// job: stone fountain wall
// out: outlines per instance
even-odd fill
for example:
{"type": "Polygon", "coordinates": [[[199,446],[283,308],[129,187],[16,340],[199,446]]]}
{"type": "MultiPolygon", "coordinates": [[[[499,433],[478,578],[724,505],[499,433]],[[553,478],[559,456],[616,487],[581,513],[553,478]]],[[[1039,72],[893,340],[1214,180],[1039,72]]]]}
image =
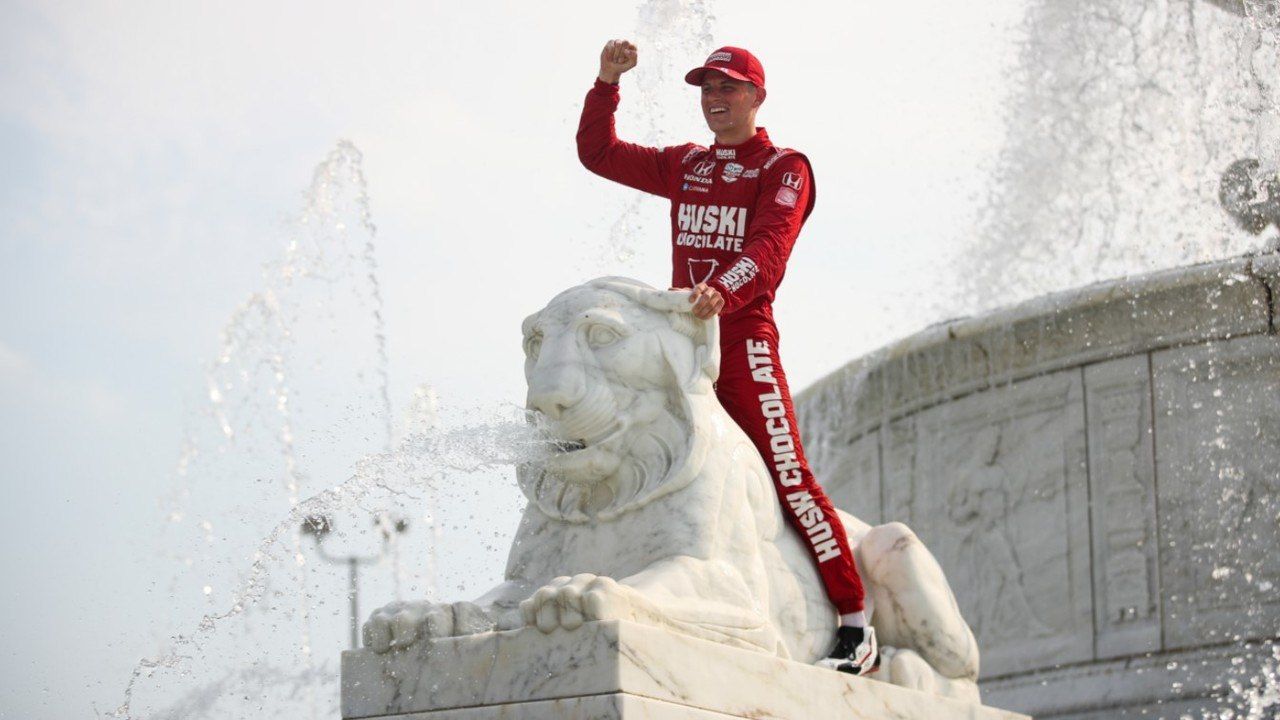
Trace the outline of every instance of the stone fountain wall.
{"type": "Polygon", "coordinates": [[[1248,681],[1270,655],[1267,641],[1280,634],[1280,338],[1277,334],[1280,256],[1272,253],[1105,283],[1045,297],[987,315],[933,326],[844,367],[801,393],[796,405],[811,462],[836,504],[871,522],[903,521],[912,526],[941,561],[982,649],[983,702],[1046,718],[1112,718],[1118,714],[1174,717],[1235,702],[1228,680],[1248,681]]]}

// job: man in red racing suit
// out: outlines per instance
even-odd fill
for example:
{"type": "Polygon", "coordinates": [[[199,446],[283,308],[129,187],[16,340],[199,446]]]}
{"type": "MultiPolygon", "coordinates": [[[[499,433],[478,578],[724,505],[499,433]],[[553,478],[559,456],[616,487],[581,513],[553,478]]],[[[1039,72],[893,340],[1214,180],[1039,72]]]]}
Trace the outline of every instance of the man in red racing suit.
{"type": "Polygon", "coordinates": [[[633,188],[671,200],[673,288],[693,288],[694,315],[705,318],[720,314],[722,360],[716,391],[721,404],[755,444],[770,471],[786,519],[803,537],[841,620],[835,650],[822,664],[859,675],[877,669],[880,655],[864,612],[864,592],[841,521],[808,467],[778,349],[779,338],[771,307],[798,233],[813,208],[816,195],[809,160],[799,152],[774,146],[763,128],[754,127],[755,112],[765,97],[763,68],[755,57],[741,48],[723,47],[685,77],[688,83],[702,87],[702,111],[717,140],[709,149],[692,143],[658,149],[620,141],[615,134],[614,113],[619,103],[619,77],[636,64],[636,47],[627,41],[609,41],[601,55],[601,73],[586,98],[577,136],[579,158],[590,171],[633,188]]]}

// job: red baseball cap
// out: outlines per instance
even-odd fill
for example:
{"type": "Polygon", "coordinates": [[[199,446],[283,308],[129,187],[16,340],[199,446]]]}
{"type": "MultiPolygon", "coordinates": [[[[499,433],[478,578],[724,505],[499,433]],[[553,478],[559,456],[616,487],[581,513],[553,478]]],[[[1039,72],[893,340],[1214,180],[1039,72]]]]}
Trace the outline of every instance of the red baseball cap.
{"type": "Polygon", "coordinates": [[[718,49],[709,56],[703,66],[695,68],[686,74],[685,81],[692,85],[700,85],[707,71],[716,70],[734,79],[751,83],[760,88],[765,87],[765,74],[762,64],[754,55],[745,49],[727,46],[718,49]]]}

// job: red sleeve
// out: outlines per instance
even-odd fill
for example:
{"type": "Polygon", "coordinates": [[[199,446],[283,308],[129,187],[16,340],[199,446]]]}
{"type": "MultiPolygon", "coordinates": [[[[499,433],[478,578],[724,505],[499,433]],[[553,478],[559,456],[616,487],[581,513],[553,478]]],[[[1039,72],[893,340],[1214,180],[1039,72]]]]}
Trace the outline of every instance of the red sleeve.
{"type": "Polygon", "coordinates": [[[579,158],[584,166],[593,173],[636,189],[664,197],[669,197],[671,167],[679,160],[683,148],[675,147],[660,149],[625,142],[618,139],[615,130],[614,114],[620,99],[618,86],[598,80],[587,94],[576,138],[579,158]]]}
{"type": "Polygon", "coordinates": [[[760,191],[749,225],[742,253],[736,262],[710,282],[726,299],[721,315],[734,312],[761,295],[772,293],[781,281],[791,251],[802,226],[812,210],[815,198],[811,171],[807,158],[798,153],[792,153],[766,170],[761,180],[760,191]]]}

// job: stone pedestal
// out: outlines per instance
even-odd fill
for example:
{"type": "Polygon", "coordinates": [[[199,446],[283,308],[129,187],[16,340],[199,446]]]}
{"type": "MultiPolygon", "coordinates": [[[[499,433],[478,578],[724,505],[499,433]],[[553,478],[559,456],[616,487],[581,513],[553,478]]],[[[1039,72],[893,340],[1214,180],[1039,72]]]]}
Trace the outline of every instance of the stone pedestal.
{"type": "Polygon", "coordinates": [[[929,695],[878,681],[848,675],[627,622],[600,622],[548,635],[532,629],[421,642],[407,650],[380,655],[368,650],[346,651],[342,661],[342,718],[379,718],[383,720],[469,720],[485,718],[532,720],[596,719],[707,720],[731,718],[924,720],[929,719],[1014,720],[1027,716],[929,695]]]}

